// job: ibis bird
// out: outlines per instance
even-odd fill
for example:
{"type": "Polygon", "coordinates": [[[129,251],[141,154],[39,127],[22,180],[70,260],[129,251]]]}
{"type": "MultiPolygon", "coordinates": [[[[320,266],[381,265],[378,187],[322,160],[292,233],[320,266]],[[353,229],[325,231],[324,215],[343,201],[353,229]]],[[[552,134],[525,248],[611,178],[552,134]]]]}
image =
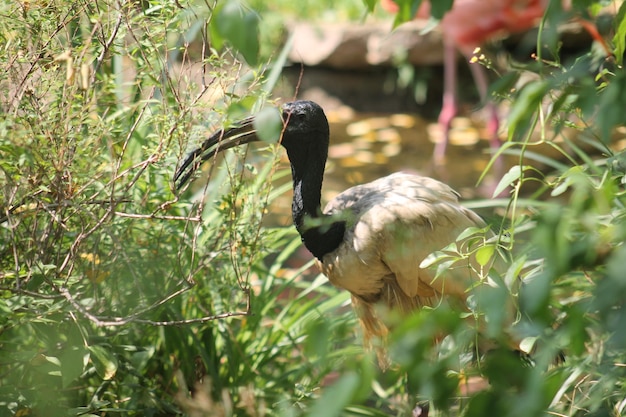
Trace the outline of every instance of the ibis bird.
{"type": "MultiPolygon", "coordinates": [[[[306,248],[312,253],[321,271],[331,283],[350,292],[353,306],[364,330],[364,339],[369,341],[373,337],[384,339],[389,330],[375,305],[380,304],[403,313],[409,313],[424,306],[435,306],[444,298],[465,309],[469,288],[475,285],[480,278],[480,271],[490,268],[495,261],[479,264],[473,256],[467,256],[453,264],[442,277],[437,277],[432,270],[422,267],[422,262],[432,253],[455,243],[461,233],[471,227],[483,228],[485,224],[479,216],[459,203],[458,194],[442,182],[427,177],[406,173],[395,173],[369,183],[352,187],[335,197],[321,211],[321,191],[330,138],[329,125],[323,109],[313,101],[294,101],[282,106],[283,129],[280,143],[286,149],[291,168],[293,183],[292,215],[294,224],[306,248]]],[[[174,180],[179,190],[192,176],[194,171],[201,163],[223,150],[258,140],[253,116],[226,130],[219,130],[188,156],[177,170],[174,180]]]]}

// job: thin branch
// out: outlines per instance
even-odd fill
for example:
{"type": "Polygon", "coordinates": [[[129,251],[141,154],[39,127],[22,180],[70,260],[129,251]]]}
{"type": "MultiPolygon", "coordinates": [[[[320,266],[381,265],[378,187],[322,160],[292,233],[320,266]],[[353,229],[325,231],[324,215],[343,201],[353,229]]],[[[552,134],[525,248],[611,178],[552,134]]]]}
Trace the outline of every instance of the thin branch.
{"type": "Polygon", "coordinates": [[[93,85],[96,81],[96,77],[100,67],[102,64],[108,51],[115,40],[123,19],[124,15],[121,9],[122,5],[118,4],[120,7],[120,11],[112,32],[109,38],[103,45],[103,49],[98,57],[94,66],[92,75],[90,85],[93,85]]]}
{"type": "Polygon", "coordinates": [[[121,217],[141,219],[146,219],[169,220],[180,220],[185,221],[200,222],[202,219],[198,216],[194,217],[184,216],[162,215],[148,214],[142,214],[119,212],[115,212],[114,215],[121,217]]]}
{"type": "Polygon", "coordinates": [[[30,296],[34,298],[45,299],[56,299],[64,297],[59,294],[44,294],[27,290],[20,288],[0,286],[0,291],[8,291],[15,294],[26,295],[30,296]]]}
{"type": "Polygon", "coordinates": [[[155,326],[177,326],[204,323],[210,321],[218,320],[232,317],[247,316],[251,315],[249,311],[243,311],[227,312],[219,314],[192,319],[165,321],[156,321],[136,318],[135,315],[127,317],[110,317],[102,318],[91,313],[77,302],[71,294],[66,288],[60,288],[59,291],[64,298],[81,314],[87,318],[97,326],[102,327],[122,326],[133,323],[144,324],[155,326]]]}

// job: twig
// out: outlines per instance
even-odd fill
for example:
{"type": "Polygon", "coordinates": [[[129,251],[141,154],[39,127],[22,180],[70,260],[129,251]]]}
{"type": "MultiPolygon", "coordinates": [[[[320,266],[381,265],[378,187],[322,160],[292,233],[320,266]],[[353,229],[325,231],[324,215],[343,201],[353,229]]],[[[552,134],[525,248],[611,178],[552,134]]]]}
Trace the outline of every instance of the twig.
{"type": "Polygon", "coordinates": [[[184,216],[162,215],[148,214],[142,214],[119,212],[115,212],[114,215],[121,217],[143,219],[171,220],[180,220],[185,221],[200,222],[202,219],[198,216],[194,217],[184,216]]]}
{"type": "MultiPolygon", "coordinates": [[[[113,317],[101,318],[91,313],[78,303],[66,288],[58,288],[61,294],[76,310],[95,324],[96,326],[101,327],[122,326],[132,323],[145,324],[153,326],[177,326],[195,324],[233,317],[246,316],[251,314],[247,311],[227,312],[210,316],[191,319],[167,321],[156,321],[144,319],[137,319],[135,315],[127,317],[113,317]]],[[[165,302],[165,300],[160,301],[165,302]]]]}
{"type": "Polygon", "coordinates": [[[8,287],[4,286],[0,286],[0,291],[8,291],[15,294],[27,295],[34,298],[47,299],[56,299],[64,297],[59,294],[44,294],[31,291],[20,288],[8,287]]]}
{"type": "MultiPolygon", "coordinates": [[[[108,40],[103,44],[103,48],[95,63],[91,79],[90,85],[94,84],[96,80],[96,77],[100,67],[101,66],[108,51],[115,40],[120,27],[122,22],[123,16],[121,8],[120,10],[118,17],[112,32],[108,40]]],[[[122,8],[122,4],[118,4],[122,8]]]]}

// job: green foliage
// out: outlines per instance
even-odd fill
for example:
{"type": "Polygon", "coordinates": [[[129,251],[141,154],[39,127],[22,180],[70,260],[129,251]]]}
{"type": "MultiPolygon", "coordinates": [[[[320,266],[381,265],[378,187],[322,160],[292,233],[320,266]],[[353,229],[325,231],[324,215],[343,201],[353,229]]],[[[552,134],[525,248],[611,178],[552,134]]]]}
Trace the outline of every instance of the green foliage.
{"type": "Polygon", "coordinates": [[[624,35],[626,32],[626,7],[623,2],[620,6],[617,16],[615,18],[616,26],[615,30],[615,34],[613,38],[613,42],[615,46],[615,58],[618,65],[623,65],[623,59],[626,52],[626,38],[624,35]]]}
{"type": "Polygon", "coordinates": [[[303,269],[283,278],[283,265],[301,242],[293,230],[260,227],[269,204],[283,189],[271,190],[272,179],[289,175],[289,171],[250,159],[241,172],[228,169],[243,156],[231,153],[223,166],[210,170],[211,184],[220,184],[210,195],[197,190],[180,200],[170,181],[178,160],[216,125],[259,107],[276,81],[286,54],[280,54],[274,70],[255,66],[259,58],[258,15],[229,2],[214,10],[205,3],[171,2],[123,3],[102,1],[94,2],[4,2],[0,19],[3,49],[1,61],[0,180],[0,415],[88,415],[121,414],[164,415],[193,414],[199,405],[191,402],[190,391],[207,394],[215,408],[229,398],[232,413],[257,415],[263,407],[290,410],[314,391],[323,377],[344,360],[343,340],[352,336],[353,318],[345,309],[337,312],[348,296],[328,287],[302,280],[303,269]],[[337,344],[325,358],[302,355],[302,342],[309,327],[327,323],[328,310],[334,312],[326,334],[337,344]]]}
{"type": "MultiPolygon", "coordinates": [[[[517,164],[502,177],[493,195],[509,191],[511,196],[502,203],[504,216],[498,242],[502,249],[509,249],[513,258],[503,282],[519,277],[519,319],[511,329],[493,323],[502,323],[501,295],[490,290],[475,292],[480,311],[485,318],[489,335],[495,340],[506,341],[511,336],[521,340],[529,356],[520,358],[504,347],[493,350],[484,356],[468,350],[478,335],[457,311],[445,305],[404,318],[397,326],[391,340],[391,353],[399,372],[406,372],[412,386],[410,392],[432,400],[438,409],[465,416],[623,415],[625,409],[624,336],[619,327],[624,317],[624,243],[626,239],[624,124],[625,73],[622,66],[626,34],[623,4],[614,16],[611,36],[613,42],[567,61],[561,61],[556,27],[574,16],[594,15],[605,4],[600,2],[574,2],[572,10],[564,10],[559,2],[552,2],[539,32],[537,60],[531,64],[519,65],[492,85],[493,98],[509,102],[508,139],[498,153],[518,158],[517,164]],[[464,398],[458,398],[464,379],[480,374],[491,384],[464,398]],[[519,82],[523,73],[535,75],[523,84],[519,82]],[[438,345],[431,342],[447,335],[438,345]]],[[[468,256],[452,245],[431,255],[422,265],[436,267],[443,273],[454,260],[468,256]]],[[[396,24],[412,19],[420,2],[398,0],[399,11],[396,24]]],[[[475,253],[479,265],[486,264],[497,247],[487,240],[475,253]]]]}
{"type": "Polygon", "coordinates": [[[242,4],[236,1],[229,1],[231,2],[220,3],[215,11],[214,28],[212,40],[216,48],[221,48],[222,39],[228,40],[231,43],[235,50],[239,51],[250,65],[257,65],[259,50],[259,34],[258,32],[259,18],[256,13],[248,9],[242,4]]]}

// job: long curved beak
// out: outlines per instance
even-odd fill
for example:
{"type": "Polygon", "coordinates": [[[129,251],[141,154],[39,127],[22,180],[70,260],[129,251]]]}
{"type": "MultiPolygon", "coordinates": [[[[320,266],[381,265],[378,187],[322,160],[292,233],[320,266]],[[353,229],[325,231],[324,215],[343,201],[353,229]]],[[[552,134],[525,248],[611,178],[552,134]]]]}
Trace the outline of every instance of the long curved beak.
{"type": "Polygon", "coordinates": [[[218,153],[224,150],[255,141],[260,140],[254,127],[254,117],[248,117],[227,130],[221,129],[216,132],[204,142],[201,146],[190,153],[179,167],[174,176],[174,181],[177,190],[180,190],[189,180],[203,162],[213,157],[218,153]]]}

